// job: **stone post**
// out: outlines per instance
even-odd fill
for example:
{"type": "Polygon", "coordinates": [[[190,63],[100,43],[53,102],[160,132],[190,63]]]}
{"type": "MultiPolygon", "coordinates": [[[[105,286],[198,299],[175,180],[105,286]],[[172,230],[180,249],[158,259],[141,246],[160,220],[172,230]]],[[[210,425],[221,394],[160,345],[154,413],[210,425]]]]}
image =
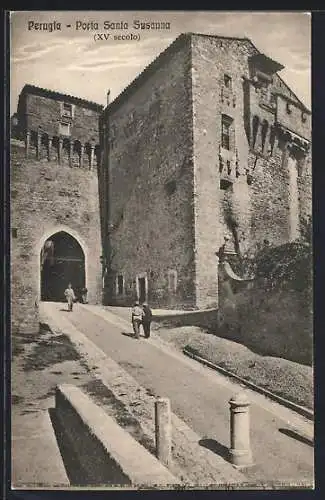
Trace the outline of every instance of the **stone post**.
{"type": "Polygon", "coordinates": [[[50,136],[48,136],[48,147],[47,151],[48,161],[50,162],[52,158],[51,159],[52,148],[52,144],[53,138],[50,136]]]}
{"type": "Polygon", "coordinates": [[[62,152],[63,140],[60,136],[58,143],[58,163],[61,164],[62,162],[62,152]]]}
{"type": "Polygon", "coordinates": [[[250,445],[250,427],[249,408],[250,404],[247,397],[243,392],[234,396],[229,400],[230,410],[230,451],[229,449],[230,460],[234,465],[240,467],[252,465],[252,455],[250,445]]]}
{"type": "Polygon", "coordinates": [[[170,465],[171,461],[171,419],[170,402],[168,398],[160,398],[155,401],[155,426],[156,448],[156,454],[158,459],[166,466],[170,465]]]}
{"type": "Polygon", "coordinates": [[[25,145],[25,155],[27,159],[29,157],[30,149],[30,140],[31,134],[29,130],[26,132],[25,145]]]}

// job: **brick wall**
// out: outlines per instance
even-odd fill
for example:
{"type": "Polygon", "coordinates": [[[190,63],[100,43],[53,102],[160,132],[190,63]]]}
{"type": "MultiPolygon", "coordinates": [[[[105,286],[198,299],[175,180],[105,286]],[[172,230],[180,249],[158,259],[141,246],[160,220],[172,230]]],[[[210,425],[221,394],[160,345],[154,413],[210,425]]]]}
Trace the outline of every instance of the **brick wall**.
{"type": "Polygon", "coordinates": [[[148,280],[148,299],[152,305],[174,307],[180,306],[195,307],[196,303],[194,283],[194,246],[192,192],[193,187],[192,144],[192,122],[190,68],[190,43],[186,43],[173,51],[146,79],[132,94],[119,105],[114,107],[108,118],[112,136],[109,161],[111,176],[111,219],[115,227],[111,239],[114,255],[112,266],[115,273],[124,275],[125,284],[123,296],[115,298],[117,303],[128,303],[136,298],[136,277],[141,274],[148,280]],[[170,271],[177,271],[177,289],[173,292],[171,278],[168,286],[168,275],[170,271]]]}
{"type": "Polygon", "coordinates": [[[101,252],[99,218],[98,185],[96,169],[92,171],[60,165],[54,162],[38,162],[35,158],[25,159],[24,144],[15,142],[11,149],[11,227],[12,231],[11,246],[11,285],[12,307],[12,326],[14,331],[29,332],[38,327],[37,311],[34,303],[39,300],[40,284],[40,252],[45,240],[58,231],[64,230],[77,239],[83,248],[86,260],[86,285],[89,291],[89,301],[93,303],[101,302],[101,277],[100,258],[101,252]]]}

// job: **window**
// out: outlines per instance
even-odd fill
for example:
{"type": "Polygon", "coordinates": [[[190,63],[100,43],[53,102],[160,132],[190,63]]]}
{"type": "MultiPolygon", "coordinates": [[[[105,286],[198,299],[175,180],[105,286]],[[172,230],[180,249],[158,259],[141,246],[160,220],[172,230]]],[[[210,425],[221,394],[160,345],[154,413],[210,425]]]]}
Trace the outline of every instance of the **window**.
{"type": "Polygon", "coordinates": [[[222,129],[221,133],[222,137],[221,138],[221,144],[222,148],[229,150],[230,150],[230,138],[231,126],[233,121],[232,118],[231,118],[226,115],[222,115],[222,129]]]}
{"type": "Polygon", "coordinates": [[[117,288],[117,295],[123,295],[124,291],[124,279],[123,275],[118,275],[117,278],[117,284],[116,282],[117,288]]]}
{"type": "Polygon", "coordinates": [[[12,238],[17,238],[18,234],[17,228],[12,228],[12,238]]]}
{"type": "Polygon", "coordinates": [[[225,74],[224,75],[224,85],[227,89],[231,90],[232,86],[232,79],[229,75],[225,74]]]}
{"type": "Polygon", "coordinates": [[[165,185],[165,188],[168,195],[172,195],[176,191],[177,185],[175,180],[170,180],[172,181],[168,181],[165,185]]]}
{"type": "Polygon", "coordinates": [[[68,103],[63,103],[62,106],[62,116],[64,116],[72,118],[73,114],[73,108],[72,104],[68,103]]]}
{"type": "Polygon", "coordinates": [[[59,125],[59,134],[65,136],[70,136],[70,124],[61,122],[59,125]]]}
{"type": "Polygon", "coordinates": [[[168,273],[168,291],[172,293],[176,293],[177,287],[177,271],[175,270],[169,270],[168,273]]]}

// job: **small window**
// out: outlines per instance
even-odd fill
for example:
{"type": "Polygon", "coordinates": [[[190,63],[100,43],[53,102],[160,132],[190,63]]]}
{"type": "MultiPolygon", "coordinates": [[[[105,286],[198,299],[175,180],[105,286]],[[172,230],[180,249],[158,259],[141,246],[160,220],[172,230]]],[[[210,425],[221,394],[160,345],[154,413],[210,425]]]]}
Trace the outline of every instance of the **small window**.
{"type": "Polygon", "coordinates": [[[68,103],[63,103],[62,108],[62,114],[63,116],[72,117],[73,115],[73,108],[72,104],[68,103]]]}
{"type": "Polygon", "coordinates": [[[61,122],[59,125],[59,134],[65,136],[70,136],[70,124],[61,122]]]}
{"type": "Polygon", "coordinates": [[[12,238],[17,238],[18,234],[18,232],[17,228],[12,228],[11,232],[12,234],[12,238]]]}
{"type": "Polygon", "coordinates": [[[169,270],[168,273],[168,291],[172,293],[176,293],[177,289],[177,271],[175,270],[169,270]]]}
{"type": "Polygon", "coordinates": [[[222,134],[221,141],[221,147],[227,150],[230,150],[230,132],[233,119],[225,115],[222,115],[222,127],[221,136],[222,134]]]}
{"type": "Polygon", "coordinates": [[[224,85],[227,89],[231,90],[232,86],[232,79],[229,75],[225,74],[224,75],[224,85]]]}
{"type": "Polygon", "coordinates": [[[232,183],[231,180],[223,178],[221,178],[220,181],[220,189],[223,190],[227,190],[231,188],[232,187],[232,183]]]}
{"type": "Polygon", "coordinates": [[[302,122],[305,123],[307,119],[306,113],[302,112],[301,117],[302,122]]]}
{"type": "Polygon", "coordinates": [[[292,108],[290,103],[287,103],[286,106],[286,110],[287,114],[291,114],[292,112],[292,108]]]}
{"type": "Polygon", "coordinates": [[[171,194],[175,193],[177,185],[175,180],[171,180],[165,184],[165,188],[168,195],[173,195],[171,194]]]}
{"type": "Polygon", "coordinates": [[[123,275],[118,275],[117,278],[117,295],[123,295],[124,291],[124,279],[123,275]]]}

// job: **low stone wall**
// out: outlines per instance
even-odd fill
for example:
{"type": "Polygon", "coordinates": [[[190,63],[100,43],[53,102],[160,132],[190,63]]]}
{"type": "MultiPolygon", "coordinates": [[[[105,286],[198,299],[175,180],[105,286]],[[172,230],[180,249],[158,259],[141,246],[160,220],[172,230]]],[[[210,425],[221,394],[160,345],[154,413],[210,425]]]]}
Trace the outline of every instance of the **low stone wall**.
{"type": "Polygon", "coordinates": [[[84,393],[76,386],[65,384],[58,387],[56,391],[56,415],[82,468],[87,476],[88,483],[100,485],[126,485],[145,487],[168,486],[180,483],[162,464],[122,428],[84,393]]]}
{"type": "Polygon", "coordinates": [[[153,314],[153,319],[154,323],[156,323],[158,327],[175,327],[173,328],[184,326],[196,326],[208,329],[215,328],[218,320],[218,309],[212,309],[210,310],[204,310],[187,312],[180,314],[172,314],[165,315],[161,314],[157,315],[153,314]]]}
{"type": "Polygon", "coordinates": [[[311,365],[313,361],[313,324],[311,308],[311,302],[302,294],[297,292],[281,291],[264,292],[260,289],[247,287],[235,293],[232,292],[228,282],[223,282],[222,287],[223,299],[218,310],[199,311],[169,316],[158,315],[153,318],[154,323],[153,328],[175,328],[185,326],[197,326],[212,334],[243,344],[257,354],[284,358],[302,364],[311,365]]]}

